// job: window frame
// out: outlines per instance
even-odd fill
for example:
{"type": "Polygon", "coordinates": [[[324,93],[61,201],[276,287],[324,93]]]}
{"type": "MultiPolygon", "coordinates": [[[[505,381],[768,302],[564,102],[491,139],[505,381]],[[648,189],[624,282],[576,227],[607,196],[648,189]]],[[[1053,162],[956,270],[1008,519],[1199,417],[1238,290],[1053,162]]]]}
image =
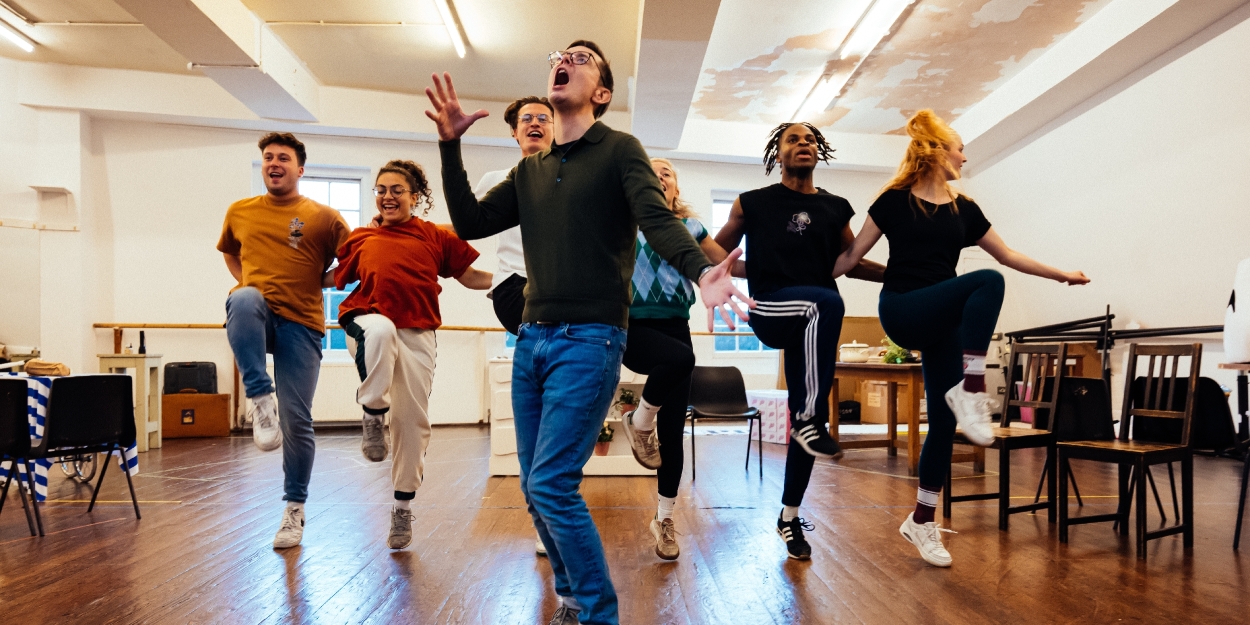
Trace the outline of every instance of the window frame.
{"type": "MultiPolygon", "coordinates": [[[[734,349],[723,349],[718,346],[719,339],[726,338],[713,336],[713,351],[717,356],[754,358],[763,357],[773,357],[776,350],[765,345],[756,337],[746,337],[742,336],[734,337],[734,349]],[[741,349],[742,339],[753,338],[760,346],[756,349],[741,349]]],[[[724,223],[717,223],[716,209],[718,204],[731,206],[743,192],[725,189],[712,189],[711,194],[711,213],[708,228],[709,236],[715,237],[724,223]]],[[[718,332],[730,332],[717,314],[714,319],[714,334],[718,332]]],[[[749,332],[753,335],[753,331],[749,325],[735,318],[736,332],[749,332]]],[[[747,280],[734,278],[733,282],[742,292],[747,293],[747,280]]],[[[745,237],[740,244],[745,258],[745,237]]]]}

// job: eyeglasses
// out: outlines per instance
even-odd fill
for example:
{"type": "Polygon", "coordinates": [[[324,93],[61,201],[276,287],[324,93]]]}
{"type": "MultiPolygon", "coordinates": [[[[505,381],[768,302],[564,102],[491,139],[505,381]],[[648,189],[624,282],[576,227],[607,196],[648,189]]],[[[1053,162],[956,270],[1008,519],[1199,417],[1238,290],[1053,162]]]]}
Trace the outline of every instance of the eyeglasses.
{"type": "Polygon", "coordinates": [[[385,197],[388,192],[394,197],[398,198],[410,192],[408,189],[397,185],[389,188],[380,185],[372,189],[376,197],[385,197]]]}
{"type": "Polygon", "coordinates": [[[566,57],[573,65],[584,65],[594,59],[594,54],[584,51],[552,51],[548,56],[550,67],[554,68],[562,62],[566,57]]]}
{"type": "Polygon", "coordinates": [[[519,122],[523,124],[529,124],[536,120],[541,124],[546,124],[554,121],[546,114],[540,114],[536,115],[528,114],[519,116],[519,122]]]}

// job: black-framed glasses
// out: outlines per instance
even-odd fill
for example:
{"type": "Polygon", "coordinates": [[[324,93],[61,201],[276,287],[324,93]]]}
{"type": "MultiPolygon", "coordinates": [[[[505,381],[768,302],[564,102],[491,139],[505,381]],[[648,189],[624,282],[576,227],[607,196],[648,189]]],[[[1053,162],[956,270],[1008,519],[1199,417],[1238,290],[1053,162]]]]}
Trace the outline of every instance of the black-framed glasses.
{"type": "Polygon", "coordinates": [[[530,114],[524,114],[519,117],[519,122],[523,124],[529,124],[535,121],[544,125],[553,121],[549,115],[545,114],[540,114],[536,115],[530,114]]]}
{"type": "Polygon", "coordinates": [[[401,186],[396,185],[389,188],[381,185],[374,187],[373,189],[374,195],[378,197],[385,197],[389,193],[394,197],[398,198],[410,192],[409,190],[401,186]]]}
{"type": "Polygon", "coordinates": [[[554,51],[548,54],[549,65],[552,69],[559,65],[566,57],[573,65],[584,65],[594,59],[594,54],[584,51],[554,51]]]}

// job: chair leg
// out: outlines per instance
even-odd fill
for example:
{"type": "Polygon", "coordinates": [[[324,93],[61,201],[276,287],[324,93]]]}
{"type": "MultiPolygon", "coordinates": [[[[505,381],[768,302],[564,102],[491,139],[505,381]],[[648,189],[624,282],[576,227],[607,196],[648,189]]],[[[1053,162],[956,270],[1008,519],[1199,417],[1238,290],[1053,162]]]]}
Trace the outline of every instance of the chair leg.
{"type": "MultiPolygon", "coordinates": [[[[1048,523],[1052,524],[1056,523],[1056,516],[1058,496],[1057,491],[1058,479],[1057,464],[1055,460],[1055,456],[1057,452],[1057,447],[1052,446],[1047,448],[1047,470],[1043,473],[1044,479],[1047,479],[1048,483],[1047,495],[1049,503],[1048,509],[1048,523]]],[[[1075,476],[1071,475],[1073,486],[1075,490],[1075,476]]],[[[1079,491],[1077,491],[1078,502],[1079,500],[1079,491]]]]}
{"type": "MultiPolygon", "coordinates": [[[[751,439],[751,434],[753,430],[753,421],[748,419],[748,437],[746,443],[746,455],[744,463],[744,471],[748,471],[749,469],[750,443],[751,439]]],[[[762,437],[762,430],[761,435],[762,437]]]]}
{"type": "MultiPolygon", "coordinates": [[[[6,502],[9,485],[12,480],[11,476],[5,475],[3,487],[0,491],[0,513],[2,513],[4,504],[6,502]]],[[[14,469],[13,473],[16,474],[15,465],[14,463],[14,469]]]]}
{"type": "Polygon", "coordinates": [[[1070,477],[1074,495],[1077,501],[1078,507],[1083,507],[1083,500],[1079,491],[1079,488],[1075,477],[1075,473],[1070,473],[1070,477]]]}
{"type": "Polygon", "coordinates": [[[1117,530],[1121,529],[1121,523],[1131,509],[1131,499],[1135,490],[1137,482],[1136,468],[1130,467],[1128,475],[1127,499],[1122,491],[1117,503],[1117,514],[1122,518],[1113,522],[1113,530],[1117,530]]]}
{"type": "Polygon", "coordinates": [[[1069,538],[1068,533],[1068,504],[1069,462],[1060,449],[1057,453],[1056,463],[1058,470],[1058,499],[1057,504],[1059,535],[1060,543],[1067,543],[1069,538]]]}
{"type": "Polygon", "coordinates": [[[1150,469],[1149,465],[1145,465],[1144,471],[1155,500],[1163,522],[1166,522],[1167,518],[1153,477],[1153,473],[1150,469]]]}
{"type": "MultiPolygon", "coordinates": [[[[1243,522],[1247,492],[1247,488],[1250,483],[1250,455],[1249,453],[1243,463],[1243,469],[1241,479],[1241,489],[1240,493],[1233,546],[1234,551],[1239,550],[1239,545],[1243,522]]],[[[1182,475],[1182,481],[1184,481],[1184,475],[1182,475]]],[[[1182,467],[1182,474],[1184,470],[1182,467]]]]}
{"type": "MultiPolygon", "coordinates": [[[[38,536],[45,536],[43,525],[37,502],[37,494],[34,473],[33,463],[24,461],[27,469],[26,474],[29,487],[30,500],[31,508],[34,514],[36,526],[38,531],[38,536]]],[[[13,469],[16,475],[16,464],[13,469]]]]}
{"type": "Polygon", "coordinates": [[[1133,490],[1130,481],[1132,477],[1132,470],[1122,463],[1118,465],[1118,509],[1117,511],[1118,519],[1113,527],[1118,530],[1120,534],[1126,536],[1128,533],[1128,518],[1130,503],[1130,497],[1133,490]]]}
{"type": "Polygon", "coordinates": [[[762,470],[762,418],[758,422],[759,437],[757,440],[757,462],[760,480],[762,480],[763,475],[762,470]]]}
{"type": "MultiPolygon", "coordinates": [[[[1147,498],[1146,485],[1149,478],[1144,479],[1138,479],[1136,498],[1137,513],[1136,518],[1136,550],[1138,559],[1146,559],[1147,498]]],[[[1149,475],[1144,459],[1137,461],[1136,467],[1138,475],[1149,475]]]]}
{"type": "Polygon", "coordinates": [[[1179,519],[1181,515],[1178,503],[1177,488],[1173,468],[1173,463],[1169,462],[1167,466],[1168,466],[1169,479],[1172,496],[1172,500],[1174,512],[1174,516],[1179,519]]]}
{"type": "Polygon", "coordinates": [[[91,512],[97,499],[99,491],[102,485],[103,480],[109,464],[110,463],[106,460],[100,470],[99,478],[93,491],[87,512],[91,512]]]}
{"type": "Polygon", "coordinates": [[[1039,503],[1044,484],[1046,483],[1048,475],[1054,461],[1050,451],[1048,449],[1048,455],[1040,476],[1038,486],[1036,490],[1035,498],[1033,503],[1039,503]]]}
{"type": "MultiPolygon", "coordinates": [[[[22,485],[19,484],[16,489],[23,508],[24,513],[28,524],[29,531],[32,537],[38,535],[34,521],[32,516],[33,500],[28,505],[26,495],[22,485]]],[[[5,491],[7,495],[8,482],[6,482],[5,491]]]]}
{"type": "Polygon", "coordinates": [[[1005,443],[999,451],[999,491],[998,504],[999,527],[1000,531],[1008,531],[1010,500],[1010,449],[1005,443]]]}
{"type": "Polygon", "coordinates": [[[1184,528],[1182,532],[1183,538],[1183,546],[1187,549],[1192,549],[1194,541],[1193,510],[1193,458],[1191,450],[1182,461],[1181,471],[1182,486],[1183,490],[1182,499],[1183,503],[1181,516],[1184,528]]]}
{"type": "MultiPolygon", "coordinates": [[[[119,448],[118,450],[122,465],[123,470],[126,478],[136,517],[136,519],[141,519],[137,498],[133,485],[132,478],[130,473],[128,464],[125,458],[124,451],[119,448]]],[[[113,458],[110,452],[103,461],[106,464],[113,458]]]]}
{"type": "Polygon", "coordinates": [[[691,476],[692,483],[697,477],[697,457],[696,452],[695,419],[692,415],[690,419],[691,425],[691,461],[692,477],[691,476]]]}

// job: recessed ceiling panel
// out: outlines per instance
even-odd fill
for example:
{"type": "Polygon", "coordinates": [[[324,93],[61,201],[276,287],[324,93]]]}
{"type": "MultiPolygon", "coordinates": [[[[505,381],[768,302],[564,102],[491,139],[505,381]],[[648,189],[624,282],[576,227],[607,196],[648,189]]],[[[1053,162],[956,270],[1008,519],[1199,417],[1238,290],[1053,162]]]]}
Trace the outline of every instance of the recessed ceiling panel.
{"type": "MultiPolygon", "coordinates": [[[[29,26],[15,25],[38,44],[33,53],[27,53],[0,40],[0,55],[18,60],[87,66],[175,73],[191,73],[184,58],[135,20],[130,14],[113,2],[106,0],[5,0],[7,4],[33,23],[29,26]]],[[[6,21],[12,22],[12,17],[1,9],[6,21]]]]}

